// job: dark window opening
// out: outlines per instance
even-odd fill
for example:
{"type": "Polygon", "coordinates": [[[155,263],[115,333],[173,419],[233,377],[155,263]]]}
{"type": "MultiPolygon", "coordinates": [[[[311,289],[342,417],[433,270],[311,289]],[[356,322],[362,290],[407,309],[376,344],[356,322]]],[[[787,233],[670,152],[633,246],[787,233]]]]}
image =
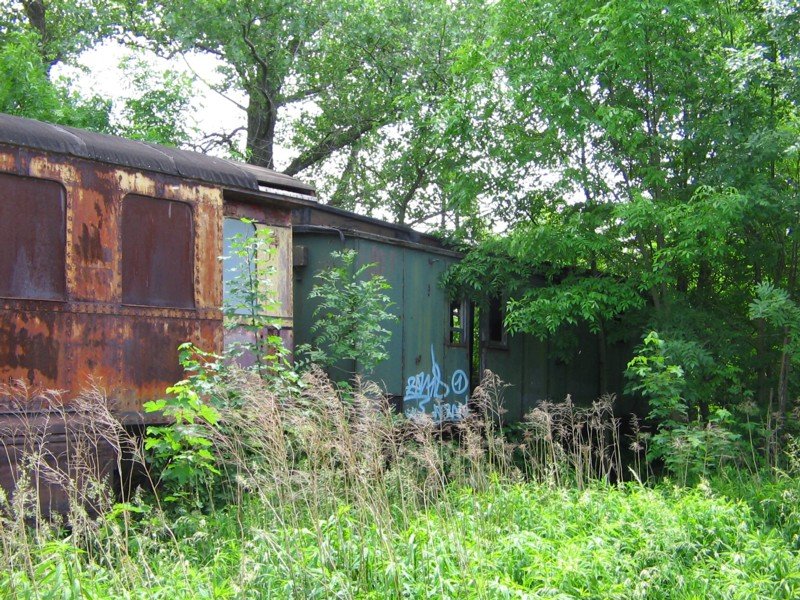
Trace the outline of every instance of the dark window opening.
{"type": "Polygon", "coordinates": [[[506,332],[504,326],[504,305],[499,297],[490,298],[488,310],[488,342],[492,344],[505,345],[507,341],[506,332]]]}
{"type": "Polygon", "coordinates": [[[194,233],[191,207],[187,204],[175,201],[130,195],[123,200],[122,216],[122,299],[124,304],[182,308],[191,308],[195,307],[193,286],[194,264],[194,233]]]}
{"type": "Polygon", "coordinates": [[[449,306],[449,345],[462,346],[466,345],[467,339],[467,305],[465,301],[461,300],[452,300],[449,306]]]}
{"type": "Polygon", "coordinates": [[[64,188],[57,182],[4,174],[0,174],[0,297],[25,299],[64,300],[66,295],[65,255],[66,237],[66,196],[64,188]]]}

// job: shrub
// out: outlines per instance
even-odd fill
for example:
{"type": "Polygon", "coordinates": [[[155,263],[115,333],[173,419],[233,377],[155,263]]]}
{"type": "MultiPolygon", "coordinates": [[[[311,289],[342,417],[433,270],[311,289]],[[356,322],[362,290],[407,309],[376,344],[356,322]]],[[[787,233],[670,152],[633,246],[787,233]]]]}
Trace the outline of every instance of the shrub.
{"type": "Polygon", "coordinates": [[[342,360],[357,361],[361,374],[368,375],[378,363],[388,358],[386,349],[391,333],[383,324],[398,319],[389,310],[393,304],[385,292],[391,288],[385,278],[376,274],[366,277],[366,273],[377,265],[370,263],[355,268],[357,253],[352,250],[331,253],[332,258],[337,264],[316,274],[317,283],[309,295],[309,299],[318,299],[319,303],[313,313],[314,323],[310,329],[315,336],[313,344],[305,344],[298,348],[298,352],[305,355],[308,361],[324,366],[331,366],[342,360]]]}

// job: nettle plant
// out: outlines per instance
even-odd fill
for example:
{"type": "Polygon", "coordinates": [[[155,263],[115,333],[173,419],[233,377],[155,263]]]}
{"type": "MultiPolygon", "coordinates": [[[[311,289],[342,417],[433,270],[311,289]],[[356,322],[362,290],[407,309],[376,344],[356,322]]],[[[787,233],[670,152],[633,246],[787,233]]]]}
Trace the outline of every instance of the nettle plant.
{"type": "Polygon", "coordinates": [[[641,393],[648,400],[650,407],[649,418],[657,424],[657,431],[652,439],[647,456],[648,460],[663,460],[666,469],[686,483],[709,473],[726,460],[737,456],[737,443],[741,436],[732,431],[733,416],[725,407],[710,405],[704,418],[698,407],[693,373],[713,369],[713,358],[694,342],[673,342],[672,347],[654,331],[650,331],[636,355],[627,365],[626,375],[630,381],[629,390],[641,393]]]}
{"type": "MultiPolygon", "coordinates": [[[[222,356],[207,352],[188,342],[179,346],[179,360],[188,376],[166,390],[168,397],[144,404],[145,412],[160,412],[172,423],[168,425],[148,428],[145,444],[151,463],[159,471],[159,481],[167,490],[166,501],[176,501],[193,496],[197,508],[204,508],[205,502],[199,498],[199,491],[219,488],[219,456],[212,451],[213,429],[223,427],[217,408],[235,405],[237,401],[236,391],[226,387],[226,374],[232,364],[253,363],[248,367],[273,387],[291,395],[300,383],[280,337],[270,332],[277,328],[269,315],[275,312],[276,303],[269,293],[269,279],[276,271],[270,262],[275,252],[274,235],[267,228],[254,228],[252,235],[235,234],[230,245],[232,253],[236,258],[228,284],[229,293],[223,308],[226,328],[245,334],[242,340],[228,345],[222,356]]],[[[253,220],[241,219],[249,225],[253,220]]]]}
{"type": "Polygon", "coordinates": [[[378,363],[388,358],[387,345],[392,333],[383,325],[399,318],[389,311],[393,303],[386,293],[391,287],[384,277],[378,274],[366,275],[369,270],[375,267],[377,263],[368,263],[356,268],[357,252],[353,250],[334,251],[330,254],[336,264],[315,274],[317,282],[308,297],[320,301],[313,314],[314,322],[311,330],[314,335],[313,343],[300,345],[297,350],[309,361],[329,368],[342,360],[357,361],[362,374],[370,374],[378,363]]]}

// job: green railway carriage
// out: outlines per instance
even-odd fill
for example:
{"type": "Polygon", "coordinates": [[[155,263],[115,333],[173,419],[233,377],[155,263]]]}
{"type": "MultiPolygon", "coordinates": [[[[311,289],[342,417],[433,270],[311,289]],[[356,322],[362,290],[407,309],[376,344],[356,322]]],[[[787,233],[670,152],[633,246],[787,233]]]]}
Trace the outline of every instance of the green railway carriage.
{"type": "MultiPolygon", "coordinates": [[[[331,253],[345,249],[357,251],[357,266],[369,263],[376,265],[368,272],[382,275],[392,288],[388,292],[393,304],[391,310],[399,319],[385,324],[392,334],[387,347],[389,359],[379,364],[369,377],[381,384],[397,408],[410,415],[421,411],[430,413],[437,419],[454,419],[467,400],[473,383],[470,376],[471,353],[473,346],[469,302],[452,302],[440,282],[444,271],[460,259],[459,254],[445,248],[437,238],[402,227],[321,205],[294,210],[293,229],[295,257],[294,286],[295,339],[297,343],[311,342],[316,303],[307,299],[315,283],[314,275],[331,264],[331,253]]],[[[363,365],[350,361],[329,369],[332,377],[342,379],[363,372],[363,365]]]]}

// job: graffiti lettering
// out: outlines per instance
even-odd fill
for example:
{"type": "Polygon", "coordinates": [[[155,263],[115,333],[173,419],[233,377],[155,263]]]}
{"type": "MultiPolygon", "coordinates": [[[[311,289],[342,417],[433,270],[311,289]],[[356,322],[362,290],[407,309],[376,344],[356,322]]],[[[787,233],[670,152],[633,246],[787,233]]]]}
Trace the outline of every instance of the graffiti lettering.
{"type": "Polygon", "coordinates": [[[435,421],[460,419],[466,406],[469,388],[469,379],[465,371],[460,369],[455,371],[451,377],[449,385],[443,380],[441,369],[437,362],[433,345],[431,345],[431,369],[430,373],[421,372],[408,378],[404,395],[404,412],[409,416],[429,412],[435,421]],[[452,401],[445,402],[452,395],[452,401]],[[455,397],[462,396],[460,401],[455,397]]]}

